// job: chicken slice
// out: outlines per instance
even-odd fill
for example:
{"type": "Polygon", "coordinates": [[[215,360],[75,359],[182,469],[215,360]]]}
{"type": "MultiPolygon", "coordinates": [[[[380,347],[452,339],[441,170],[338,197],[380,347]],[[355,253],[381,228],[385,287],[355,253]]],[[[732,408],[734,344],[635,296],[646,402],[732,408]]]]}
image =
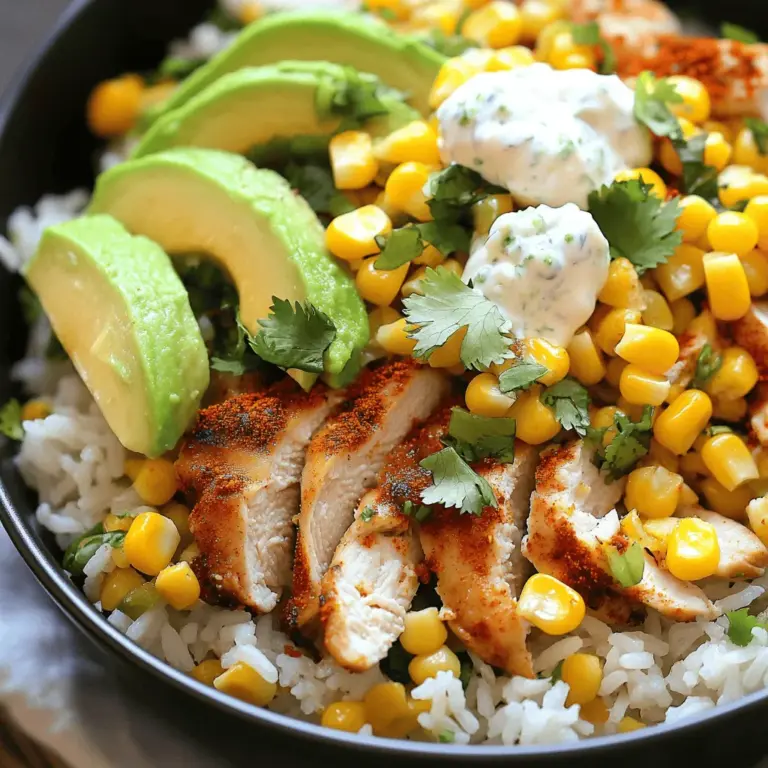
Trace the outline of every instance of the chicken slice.
{"type": "Polygon", "coordinates": [[[768,380],[768,301],[753,301],[747,314],[742,318],[731,325],[733,338],[736,344],[747,350],[754,359],[762,382],[768,380]]]}
{"type": "Polygon", "coordinates": [[[294,534],[293,519],[299,508],[299,482],[304,463],[305,450],[313,434],[326,419],[339,397],[319,384],[309,393],[304,393],[292,382],[284,382],[260,394],[241,394],[200,411],[194,428],[183,444],[176,466],[182,486],[195,503],[188,523],[201,552],[193,564],[209,602],[246,606],[260,613],[271,611],[290,582],[294,534]]]}
{"type": "Polygon", "coordinates": [[[737,521],[697,506],[691,506],[677,512],[676,515],[682,517],[696,517],[710,524],[715,528],[720,548],[720,558],[716,575],[723,578],[732,579],[744,578],[750,579],[762,576],[768,564],[768,549],[750,529],[737,521]]]}
{"type": "Polygon", "coordinates": [[[764,383],[759,383],[755,389],[750,399],[749,407],[749,411],[751,432],[755,439],[763,446],[768,446],[768,384],[764,383]]]}
{"type": "Polygon", "coordinates": [[[718,336],[716,321],[708,309],[704,309],[690,324],[688,329],[683,332],[678,339],[680,348],[678,359],[668,372],[667,377],[672,385],[680,390],[687,388],[696,375],[697,361],[702,350],[707,344],[715,351],[719,351],[721,346],[718,336]]]}
{"type": "Polygon", "coordinates": [[[387,362],[364,373],[350,391],[341,411],[332,418],[312,440],[308,448],[301,483],[301,511],[299,517],[293,580],[293,592],[286,616],[290,626],[303,628],[310,634],[316,630],[322,579],[328,568],[338,545],[354,518],[354,510],[362,494],[373,486],[387,454],[404,439],[417,422],[425,419],[433,412],[448,389],[448,380],[437,370],[408,361],[387,362]]]}
{"type": "Polygon", "coordinates": [[[437,509],[421,526],[420,535],[428,566],[438,577],[437,588],[452,630],[464,644],[486,662],[511,674],[533,678],[532,657],[525,644],[530,625],[517,615],[517,598],[530,569],[520,550],[533,487],[537,455],[537,450],[518,441],[514,462],[507,464],[485,461],[474,468],[488,481],[498,502],[498,508],[486,507],[480,517],[460,513],[454,509],[437,509]]]}
{"type": "Polygon", "coordinates": [[[678,579],[659,567],[653,558],[646,552],[643,577],[639,584],[628,588],[621,587],[610,574],[604,546],[609,542],[621,550],[631,543],[621,530],[615,507],[623,492],[623,481],[607,483],[604,475],[592,462],[593,454],[581,440],[559,446],[554,446],[543,453],[536,474],[536,486],[532,496],[527,535],[523,542],[523,553],[539,571],[552,575],[580,592],[588,606],[610,623],[624,624],[636,617],[638,604],[644,604],[677,621],[687,621],[702,617],[713,618],[717,611],[700,588],[678,579]]]}

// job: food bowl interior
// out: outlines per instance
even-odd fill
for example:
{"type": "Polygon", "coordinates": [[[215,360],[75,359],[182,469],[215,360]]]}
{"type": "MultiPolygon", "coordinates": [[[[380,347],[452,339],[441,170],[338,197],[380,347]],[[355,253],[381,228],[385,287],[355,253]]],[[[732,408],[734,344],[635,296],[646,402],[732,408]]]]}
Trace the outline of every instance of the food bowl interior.
{"type": "MultiPolygon", "coordinates": [[[[9,214],[20,205],[35,203],[46,191],[61,192],[92,185],[96,142],[87,132],[83,108],[93,84],[124,71],[150,70],[162,57],[169,40],[183,36],[211,7],[212,0],[76,0],[39,56],[34,59],[6,95],[0,117],[0,230],[4,230],[9,214]]],[[[439,756],[467,763],[469,752],[453,747],[365,739],[333,734],[248,707],[197,684],[136,649],[103,622],[59,569],[59,555],[50,534],[41,530],[34,517],[34,499],[26,489],[11,463],[10,445],[0,455],[0,470],[7,508],[3,519],[20,551],[50,593],[79,626],[123,656],[199,698],[212,700],[219,708],[288,731],[301,732],[327,744],[372,749],[379,754],[391,749],[433,759],[439,756]]],[[[593,763],[601,750],[623,750],[623,759],[647,765],[650,758],[665,765],[700,754],[738,757],[749,746],[757,757],[763,751],[756,737],[768,694],[754,696],[688,727],[651,729],[620,741],[600,739],[574,747],[512,748],[479,748],[472,753],[473,761],[496,760],[567,759],[593,763]],[[650,738],[654,729],[659,731],[658,738],[650,738]]],[[[768,40],[768,7],[763,0],[732,0],[727,4],[713,0],[686,3],[669,0],[669,5],[700,27],[705,24],[713,34],[723,19],[755,30],[768,40]]],[[[0,270],[0,403],[12,393],[8,372],[11,363],[23,354],[26,333],[16,295],[21,281],[0,270]]]]}

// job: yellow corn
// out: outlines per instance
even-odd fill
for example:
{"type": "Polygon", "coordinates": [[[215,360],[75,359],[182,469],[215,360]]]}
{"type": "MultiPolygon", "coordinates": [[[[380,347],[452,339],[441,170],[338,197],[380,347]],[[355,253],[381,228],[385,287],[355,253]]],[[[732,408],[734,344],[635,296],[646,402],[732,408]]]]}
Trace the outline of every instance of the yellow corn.
{"type": "Polygon", "coordinates": [[[25,403],[21,410],[21,417],[22,421],[31,421],[44,419],[52,413],[51,408],[49,404],[44,401],[36,398],[25,403]]]}
{"type": "Polygon", "coordinates": [[[679,457],[667,449],[654,439],[651,439],[648,456],[654,464],[660,465],[672,473],[677,473],[679,466],[679,457]]]}
{"type": "Polygon", "coordinates": [[[499,216],[514,211],[514,206],[511,195],[500,194],[498,195],[490,195],[474,205],[472,209],[475,233],[483,235],[488,234],[492,224],[499,216]]]}
{"type": "Polygon", "coordinates": [[[631,262],[623,256],[611,261],[607,280],[597,297],[601,303],[620,308],[643,309],[645,305],[642,286],[638,274],[631,262]]]}
{"type": "Polygon", "coordinates": [[[750,501],[746,508],[746,512],[749,525],[752,530],[758,537],[764,545],[768,546],[768,498],[762,497],[750,501]]]}
{"type": "Polygon", "coordinates": [[[375,237],[390,233],[392,229],[392,223],[388,215],[375,205],[367,205],[348,213],[340,215],[331,221],[326,231],[326,244],[331,253],[338,258],[348,261],[352,261],[379,253],[380,249],[376,242],[375,237]]]}
{"type": "Polygon", "coordinates": [[[667,195],[667,187],[664,181],[656,172],[649,168],[645,167],[641,167],[619,172],[615,178],[616,182],[635,180],[640,180],[645,184],[651,186],[650,194],[664,200],[667,195]]]}
{"type": "Polygon", "coordinates": [[[719,370],[712,376],[707,385],[707,390],[712,396],[730,399],[742,397],[748,394],[756,384],[759,377],[757,366],[753,357],[745,349],[738,347],[728,347],[722,354],[722,364],[719,370]]]}
{"type": "Polygon", "coordinates": [[[730,491],[748,481],[757,479],[759,475],[758,469],[752,454],[739,436],[733,433],[721,433],[709,438],[704,445],[701,451],[702,460],[717,481],[730,491]]]}
{"type": "Polygon", "coordinates": [[[329,144],[329,153],[335,188],[342,190],[355,190],[364,188],[373,182],[377,175],[379,169],[377,159],[374,157],[371,136],[361,131],[345,131],[332,137],[329,144]]]}
{"type": "Polygon", "coordinates": [[[734,211],[725,211],[714,218],[707,227],[707,237],[712,250],[735,254],[743,257],[757,246],[759,238],[759,232],[757,224],[747,214],[734,211]]]}
{"type": "Polygon", "coordinates": [[[591,333],[588,329],[584,329],[575,334],[567,349],[570,362],[570,373],[585,386],[591,386],[602,380],[606,373],[606,369],[601,352],[595,343],[591,333]]]}
{"type": "Polygon", "coordinates": [[[649,466],[633,470],[628,477],[624,500],[627,509],[635,509],[642,517],[651,519],[668,517],[674,514],[679,502],[683,479],[680,475],[672,472],[661,466],[649,466]]]}
{"type": "Polygon", "coordinates": [[[657,291],[647,289],[643,291],[643,299],[645,304],[645,308],[642,312],[642,320],[645,325],[665,331],[672,331],[674,327],[674,317],[669,304],[662,294],[657,291]]]}
{"type": "Polygon", "coordinates": [[[166,459],[160,458],[158,459],[148,459],[143,461],[134,479],[134,488],[144,503],[154,506],[160,506],[170,501],[177,489],[177,480],[173,463],[166,459]]]}
{"type": "Polygon", "coordinates": [[[424,5],[417,5],[413,10],[411,20],[411,27],[418,29],[438,29],[446,35],[454,35],[459,19],[460,6],[451,0],[434,0],[424,5]]]}
{"type": "Polygon", "coordinates": [[[95,87],[88,100],[87,109],[88,126],[95,135],[104,139],[124,134],[133,127],[139,114],[144,86],[144,82],[138,75],[128,74],[116,79],[104,81],[95,87]]]}
{"type": "Polygon", "coordinates": [[[181,562],[174,565],[170,565],[163,569],[156,577],[155,587],[162,597],[176,610],[186,610],[192,607],[199,599],[201,591],[199,581],[187,562],[181,562]]]}
{"type": "Polygon", "coordinates": [[[547,372],[538,381],[545,386],[551,386],[560,381],[568,374],[570,364],[569,355],[565,348],[555,345],[542,338],[530,338],[525,341],[526,355],[537,363],[547,368],[547,372]]]}
{"type": "Polygon", "coordinates": [[[594,331],[596,344],[607,354],[616,355],[615,349],[624,334],[626,325],[640,323],[642,314],[639,310],[623,308],[613,308],[603,313],[595,313],[590,324],[594,331]]]}
{"type": "Polygon", "coordinates": [[[268,682],[253,668],[242,662],[237,662],[226,670],[213,681],[216,689],[242,700],[260,706],[265,706],[271,702],[277,692],[277,682],[268,682]]]}
{"type": "Polygon", "coordinates": [[[703,161],[707,165],[713,167],[718,171],[722,171],[728,164],[731,158],[733,149],[722,133],[718,132],[712,132],[707,135],[705,142],[704,155],[703,161]]]}
{"type": "Polygon", "coordinates": [[[434,678],[441,671],[448,671],[458,678],[460,674],[460,662],[456,654],[447,647],[443,645],[431,654],[417,655],[411,660],[408,667],[409,674],[414,684],[419,685],[429,678],[434,678]]]}
{"type": "Polygon", "coordinates": [[[620,385],[621,374],[628,363],[619,357],[612,357],[607,362],[605,380],[613,387],[618,388],[620,385]]]}
{"type": "Polygon", "coordinates": [[[720,549],[715,528],[710,524],[697,518],[685,518],[680,520],[669,536],[667,543],[666,564],[669,571],[675,576],[686,581],[694,581],[713,575],[717,570],[720,557],[720,549]]]}
{"type": "Polygon", "coordinates": [[[617,733],[627,733],[644,728],[647,726],[640,721],[630,716],[626,716],[621,719],[617,725],[617,733]]]}
{"type": "Polygon", "coordinates": [[[392,738],[403,738],[418,727],[418,713],[429,711],[431,704],[427,701],[418,701],[408,698],[404,685],[393,682],[387,682],[375,685],[369,689],[364,698],[366,720],[373,728],[375,735],[392,738]]]}
{"type": "Polygon", "coordinates": [[[515,45],[520,38],[523,26],[523,21],[520,13],[515,5],[499,0],[492,0],[481,8],[469,14],[465,20],[462,29],[462,35],[482,46],[497,49],[515,45]]]}
{"type": "Polygon", "coordinates": [[[467,332],[467,327],[462,327],[451,335],[443,345],[433,351],[428,360],[430,367],[437,368],[453,368],[462,364],[460,354],[462,345],[467,332]]]}
{"type": "Polygon", "coordinates": [[[419,257],[413,260],[413,264],[428,266],[433,268],[439,265],[445,261],[445,256],[438,250],[433,245],[427,244],[419,257]]]}
{"type": "Polygon", "coordinates": [[[126,535],[123,546],[127,557],[130,563],[136,570],[149,575],[156,575],[169,564],[180,542],[180,534],[171,520],[155,512],[144,512],[137,516],[126,535]]]}
{"type": "Polygon", "coordinates": [[[581,705],[579,714],[580,718],[596,726],[605,724],[608,720],[609,716],[609,710],[603,699],[599,698],[595,699],[585,704],[581,705]]]}
{"type": "Polygon", "coordinates": [[[683,102],[669,104],[671,111],[679,117],[685,118],[696,124],[700,124],[709,119],[711,107],[709,92],[702,82],[691,77],[674,75],[666,79],[674,86],[683,102]]]}
{"type": "Polygon", "coordinates": [[[437,109],[457,88],[479,72],[478,67],[459,57],[449,59],[443,64],[433,84],[429,97],[429,104],[432,109],[437,109]]]}
{"type": "Polygon", "coordinates": [[[479,373],[470,381],[465,394],[466,406],[471,413],[482,416],[493,417],[500,417],[505,415],[515,401],[500,391],[497,377],[490,373],[479,373]]]}
{"type": "Polygon", "coordinates": [[[736,320],[744,316],[749,309],[751,302],[749,286],[743,266],[737,255],[733,253],[713,252],[706,254],[703,258],[703,263],[710,307],[711,311],[715,318],[726,321],[736,320]]]}
{"type": "Polygon", "coordinates": [[[206,685],[213,686],[215,679],[221,675],[224,671],[219,659],[208,659],[195,666],[190,674],[198,681],[206,685]]]}
{"type": "Polygon", "coordinates": [[[506,71],[529,65],[535,62],[535,58],[531,50],[524,46],[517,45],[509,47],[501,48],[494,51],[488,59],[483,70],[489,72],[502,71],[506,71]]]}
{"type": "Polygon", "coordinates": [[[575,68],[584,68],[595,69],[597,64],[594,48],[588,45],[576,44],[570,29],[554,35],[549,46],[548,62],[554,69],[563,70],[575,68]]]}
{"type": "Polygon", "coordinates": [[[688,299],[682,298],[670,303],[670,308],[672,312],[674,323],[672,330],[675,335],[679,336],[689,325],[696,315],[696,309],[693,303],[688,299]]]}
{"type": "Polygon", "coordinates": [[[117,568],[105,575],[101,588],[100,595],[100,599],[102,607],[105,611],[113,611],[119,606],[125,596],[136,588],[144,584],[144,578],[132,568],[117,568]]]}
{"type": "Polygon", "coordinates": [[[128,515],[123,515],[121,516],[110,513],[106,515],[103,521],[103,527],[106,532],[119,531],[128,531],[132,524],[134,518],[128,515]]]}
{"type": "Polygon", "coordinates": [[[710,472],[704,463],[699,453],[693,451],[681,456],[679,465],[680,471],[684,478],[689,482],[695,482],[699,476],[704,477],[709,476],[710,472]]]}
{"type": "Polygon", "coordinates": [[[677,360],[679,353],[679,344],[674,335],[667,331],[634,323],[627,323],[624,328],[624,333],[620,341],[615,347],[615,353],[628,362],[634,364],[651,373],[664,374],[677,360]]]}
{"type": "Polygon", "coordinates": [[[355,281],[358,292],[363,299],[378,306],[389,306],[397,296],[408,272],[409,264],[404,264],[392,270],[384,270],[376,269],[375,264],[378,257],[372,257],[365,260],[362,266],[355,275],[355,281]]]}
{"type": "Polygon", "coordinates": [[[408,124],[394,131],[374,145],[374,155],[379,161],[394,164],[409,162],[419,162],[429,165],[438,165],[440,161],[436,132],[427,122],[419,120],[408,124]]]}
{"type": "Polygon", "coordinates": [[[632,404],[637,405],[661,405],[666,399],[670,390],[670,383],[665,377],[646,371],[634,364],[629,364],[622,370],[619,387],[622,397],[632,404]]]}
{"type": "Polygon", "coordinates": [[[259,19],[265,14],[265,10],[257,0],[250,0],[239,9],[238,17],[243,24],[247,25],[259,19]]]}
{"type": "Polygon", "coordinates": [[[676,250],[666,263],[656,267],[654,275],[668,301],[673,302],[701,288],[705,282],[705,275],[703,263],[704,251],[693,245],[684,242],[676,250]]]}
{"type": "Polygon", "coordinates": [[[182,504],[178,503],[171,503],[162,509],[162,514],[172,520],[182,538],[188,536],[190,532],[189,527],[189,520],[190,512],[189,508],[182,504]]]}
{"type": "Polygon", "coordinates": [[[397,166],[390,175],[386,182],[385,191],[387,198],[395,207],[420,221],[427,221],[432,218],[423,189],[428,180],[433,167],[419,162],[406,162],[397,166]]]}
{"type": "Polygon", "coordinates": [[[699,487],[706,500],[708,508],[729,518],[740,520],[745,517],[747,506],[755,495],[749,485],[742,485],[730,491],[714,478],[709,477],[701,481],[699,487]]]}
{"type": "Polygon", "coordinates": [[[768,292],[768,256],[761,250],[756,249],[741,257],[741,262],[744,269],[749,287],[750,293],[752,297],[760,297],[768,292]]]}
{"type": "Polygon", "coordinates": [[[519,394],[507,415],[512,418],[516,419],[516,433],[517,437],[530,445],[538,445],[552,439],[560,430],[560,425],[551,409],[540,401],[541,386],[535,386],[519,394]]]}
{"type": "Polygon", "coordinates": [[[111,553],[113,562],[117,568],[127,568],[131,566],[125,553],[123,545],[118,546],[120,547],[113,547],[111,553]]]}
{"type": "Polygon", "coordinates": [[[371,339],[371,343],[378,345],[376,338],[378,331],[382,326],[390,324],[402,319],[400,313],[390,307],[385,306],[383,307],[377,307],[368,313],[368,319],[371,339]]]}
{"type": "Polygon", "coordinates": [[[713,418],[724,421],[731,422],[739,422],[745,418],[748,410],[748,405],[745,397],[731,398],[713,398],[713,418]]]}
{"type": "Polygon", "coordinates": [[[676,226],[682,232],[684,242],[689,244],[696,243],[706,234],[709,224],[717,215],[715,208],[707,201],[696,195],[688,195],[681,199],[679,205],[679,215],[676,226]]]}
{"type": "MultiPolygon", "coordinates": [[[[670,140],[666,139],[662,139],[658,152],[658,157],[661,164],[668,172],[675,176],[681,176],[683,170],[681,161],[677,152],[670,140]]],[[[700,129],[696,127],[693,123],[685,118],[680,118],[679,123],[682,130],[683,138],[689,139],[700,133],[700,129]]]]}
{"type": "Polygon", "coordinates": [[[751,219],[757,227],[759,236],[758,243],[759,248],[768,252],[768,195],[761,195],[752,198],[747,205],[744,211],[745,215],[751,219]]]}
{"type": "Polygon", "coordinates": [[[128,457],[124,462],[124,474],[133,482],[136,478],[146,459],[143,458],[128,457]]]}
{"type": "Polygon", "coordinates": [[[404,622],[404,630],[400,637],[400,641],[404,649],[409,653],[416,655],[428,655],[435,652],[446,642],[448,634],[444,624],[439,617],[437,608],[431,607],[420,611],[412,611],[406,614],[404,622]]]}
{"type": "Polygon", "coordinates": [[[656,556],[665,557],[667,552],[669,537],[679,521],[679,519],[674,517],[666,517],[668,518],[651,519],[643,522],[643,529],[646,535],[650,537],[652,542],[649,547],[656,556]]]}
{"type": "Polygon", "coordinates": [[[547,634],[552,635],[566,634],[576,629],[581,623],[585,615],[585,605],[582,596],[569,586],[546,574],[537,573],[527,580],[521,592],[518,604],[519,615],[547,634]]]}
{"type": "Polygon", "coordinates": [[[603,676],[602,663],[598,657],[592,654],[584,653],[574,653],[563,661],[561,669],[561,679],[569,685],[569,693],[565,703],[567,707],[575,704],[582,705],[592,701],[597,697],[603,676]]]}
{"type": "Polygon", "coordinates": [[[409,356],[411,355],[416,345],[416,341],[408,337],[408,324],[406,318],[402,318],[394,322],[382,325],[376,332],[376,341],[384,350],[390,354],[409,356]]]}
{"type": "Polygon", "coordinates": [[[765,160],[759,150],[757,143],[751,130],[746,127],[741,127],[734,140],[733,153],[733,157],[734,163],[740,166],[748,166],[757,171],[765,171],[765,160]]]}
{"type": "Polygon", "coordinates": [[[707,424],[712,415],[712,402],[707,394],[698,390],[687,390],[677,397],[671,405],[657,418],[653,428],[654,436],[659,443],[674,453],[680,455],[687,453],[698,436],[707,424]]]}

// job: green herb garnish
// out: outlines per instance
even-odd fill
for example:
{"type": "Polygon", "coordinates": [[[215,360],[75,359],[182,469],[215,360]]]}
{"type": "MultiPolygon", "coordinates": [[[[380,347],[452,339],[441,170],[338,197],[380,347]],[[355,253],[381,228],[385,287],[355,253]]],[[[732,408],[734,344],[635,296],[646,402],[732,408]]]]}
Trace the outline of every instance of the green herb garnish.
{"type": "Polygon", "coordinates": [[[720,29],[721,37],[727,39],[747,44],[754,44],[760,41],[759,36],[754,32],[739,25],[728,22],[722,22],[720,29]]]}
{"type": "Polygon", "coordinates": [[[472,414],[462,408],[454,407],[451,412],[448,435],[443,442],[454,449],[467,463],[487,458],[492,458],[504,463],[511,463],[514,459],[514,449],[516,424],[514,419],[486,417],[472,414]]]}
{"type": "Polygon", "coordinates": [[[602,35],[598,24],[595,20],[582,24],[571,24],[571,32],[573,40],[576,44],[598,46],[602,52],[602,59],[599,70],[600,74],[610,74],[615,72],[617,60],[612,47],[602,35]]]}
{"type": "Polygon", "coordinates": [[[542,365],[530,360],[522,359],[511,366],[500,375],[499,380],[499,388],[502,393],[506,394],[527,389],[547,373],[548,369],[542,365]]]}
{"type": "Polygon", "coordinates": [[[553,410],[556,418],[563,428],[567,430],[572,429],[582,436],[586,435],[590,424],[590,420],[588,410],[590,399],[588,392],[579,382],[571,378],[565,378],[543,392],[541,396],[541,402],[553,410]]]}
{"type": "Polygon", "coordinates": [[[632,542],[625,551],[620,553],[616,547],[609,544],[605,546],[605,550],[612,576],[622,587],[633,587],[642,580],[645,562],[643,549],[638,542],[632,542]]]}
{"type": "Polygon", "coordinates": [[[614,426],[616,433],[608,446],[603,446],[602,442],[607,428],[598,429],[588,428],[587,433],[588,440],[596,445],[596,462],[600,469],[606,471],[611,479],[617,479],[629,473],[635,466],[638,460],[648,453],[652,431],[653,406],[645,406],[640,421],[634,422],[627,416],[621,413],[616,413],[614,417],[614,426]]]}
{"type": "Polygon", "coordinates": [[[743,608],[738,610],[727,612],[726,615],[729,623],[728,630],[728,637],[734,644],[743,647],[748,646],[753,639],[752,630],[757,627],[768,629],[768,625],[760,621],[757,617],[750,615],[747,608],[743,608]]]}
{"type": "Polygon", "coordinates": [[[703,389],[707,383],[720,369],[722,365],[722,357],[713,348],[709,343],[705,343],[700,351],[696,361],[696,367],[694,377],[691,383],[691,388],[703,389]]]}
{"type": "Polygon", "coordinates": [[[17,441],[21,441],[24,436],[24,432],[21,415],[22,409],[19,401],[15,399],[11,399],[4,404],[0,409],[0,433],[10,439],[17,441]]]}
{"type": "Polygon", "coordinates": [[[419,465],[432,473],[432,484],[422,492],[422,500],[426,505],[436,504],[459,508],[461,512],[480,516],[486,506],[498,507],[497,502],[489,483],[471,468],[451,446],[446,448],[422,460],[419,465]]]}
{"type": "Polygon", "coordinates": [[[634,115],[639,122],[647,126],[653,134],[659,137],[668,137],[674,140],[683,138],[678,118],[671,111],[668,105],[682,103],[683,99],[674,86],[666,78],[656,78],[651,72],[645,71],[638,76],[635,87],[634,115]]]}

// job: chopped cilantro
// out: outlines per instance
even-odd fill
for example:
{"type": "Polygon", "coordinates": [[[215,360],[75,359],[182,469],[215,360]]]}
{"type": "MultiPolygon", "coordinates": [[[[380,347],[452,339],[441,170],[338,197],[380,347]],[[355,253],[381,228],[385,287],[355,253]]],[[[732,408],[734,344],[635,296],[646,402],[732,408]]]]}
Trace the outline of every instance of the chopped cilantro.
{"type": "Polygon", "coordinates": [[[648,127],[655,136],[682,139],[682,131],[678,119],[669,109],[669,104],[682,103],[683,99],[674,86],[665,78],[656,78],[650,71],[645,71],[638,76],[635,87],[634,115],[637,120],[648,127]]]}
{"type": "Polygon", "coordinates": [[[18,441],[22,440],[24,436],[24,431],[22,425],[21,411],[22,411],[19,401],[15,399],[11,399],[0,408],[0,433],[10,439],[18,441]]]}
{"type": "Polygon", "coordinates": [[[344,118],[339,130],[347,130],[360,127],[370,118],[387,114],[397,105],[402,104],[403,94],[383,85],[379,79],[373,75],[359,72],[354,67],[344,67],[343,75],[320,78],[315,97],[316,111],[320,117],[334,115],[344,118]]]}
{"type": "Polygon", "coordinates": [[[368,522],[377,514],[375,509],[370,506],[366,506],[361,512],[360,517],[364,522],[368,522]]]}
{"type": "Polygon", "coordinates": [[[446,448],[422,460],[419,465],[432,473],[432,484],[422,492],[422,500],[426,505],[439,504],[448,507],[458,507],[461,512],[481,516],[484,508],[488,506],[497,507],[497,502],[489,483],[473,470],[451,446],[446,448]]]}
{"type": "Polygon", "coordinates": [[[597,445],[596,462],[601,469],[607,471],[611,479],[617,479],[629,473],[635,466],[638,460],[648,453],[651,436],[653,414],[654,410],[652,406],[645,406],[641,420],[635,423],[628,417],[621,413],[617,413],[614,417],[614,425],[616,433],[608,446],[602,446],[602,440],[607,429],[594,429],[590,428],[587,432],[588,438],[597,445]]]}
{"type": "Polygon", "coordinates": [[[761,40],[756,33],[739,25],[727,22],[722,22],[720,29],[721,37],[746,44],[752,44],[757,43],[761,40]]]}
{"type": "Polygon", "coordinates": [[[691,384],[691,388],[702,389],[711,378],[718,372],[722,365],[722,356],[715,352],[711,345],[707,343],[702,348],[697,358],[696,365],[695,374],[691,384]]]}
{"type": "Polygon", "coordinates": [[[248,341],[255,353],[262,359],[286,369],[293,368],[312,373],[322,373],[324,369],[323,355],[336,336],[336,329],[330,318],[307,302],[303,305],[298,302],[292,307],[290,301],[273,298],[273,305],[267,318],[259,321],[261,329],[254,337],[249,337],[248,341]]]}
{"type": "Polygon", "coordinates": [[[291,162],[286,165],[282,172],[287,181],[302,195],[315,212],[323,214],[329,214],[334,217],[354,210],[355,206],[341,193],[335,187],[331,170],[325,166],[314,163],[303,163],[291,162]]]}
{"type": "Polygon", "coordinates": [[[455,251],[469,251],[470,239],[470,234],[462,225],[446,221],[421,223],[417,226],[425,242],[431,244],[444,255],[448,256],[455,251]]]}
{"type": "Polygon", "coordinates": [[[743,608],[738,610],[725,613],[729,623],[727,632],[730,640],[736,645],[744,647],[750,644],[753,638],[752,630],[757,627],[768,628],[765,624],[759,621],[757,617],[750,615],[747,608],[743,608]]]}
{"type": "Polygon", "coordinates": [[[605,551],[613,578],[623,587],[633,587],[642,580],[645,562],[643,548],[638,542],[632,542],[628,548],[621,554],[615,546],[609,544],[605,545],[605,551]]]}
{"type": "Polygon", "coordinates": [[[439,732],[438,739],[440,743],[454,743],[455,739],[455,734],[452,730],[444,729],[439,732]]]}
{"type": "Polygon", "coordinates": [[[561,659],[555,666],[552,671],[551,676],[550,676],[553,683],[558,681],[562,679],[562,669],[564,661],[561,659]]]}
{"type": "Polygon", "coordinates": [[[733,428],[727,425],[712,425],[705,430],[705,433],[709,436],[714,436],[720,434],[731,433],[735,432],[733,428]]]}
{"type": "Polygon", "coordinates": [[[381,252],[374,265],[377,270],[394,270],[420,256],[424,249],[424,245],[419,228],[413,225],[409,225],[392,231],[389,235],[380,235],[376,237],[376,242],[381,252]]]}
{"type": "Polygon", "coordinates": [[[768,154],[768,123],[757,118],[748,117],[744,119],[746,125],[752,133],[760,155],[764,156],[768,154]]]}
{"type": "Polygon", "coordinates": [[[409,335],[417,342],[414,351],[414,357],[427,359],[457,331],[462,328],[467,329],[460,351],[461,361],[467,369],[484,370],[493,363],[501,363],[507,357],[510,340],[505,334],[510,330],[510,323],[503,316],[497,306],[445,267],[428,268],[421,284],[423,295],[413,294],[403,300],[404,313],[413,329],[409,335]]]}
{"type": "Polygon", "coordinates": [[[493,458],[505,464],[514,461],[514,448],[516,424],[514,419],[486,417],[472,414],[460,407],[452,408],[448,434],[443,443],[454,448],[465,461],[471,462],[487,458],[493,458]]]}
{"type": "Polygon", "coordinates": [[[547,373],[548,369],[544,366],[531,360],[521,360],[502,372],[499,378],[499,387],[502,393],[506,394],[517,391],[528,389],[540,378],[547,373]]]}
{"type": "Polygon", "coordinates": [[[639,274],[666,262],[682,241],[682,233],[676,229],[679,208],[677,198],[665,203],[650,193],[651,187],[636,179],[614,182],[610,185],[589,194],[589,211],[609,243],[612,258],[625,257],[633,263],[639,274]]]}
{"type": "Polygon", "coordinates": [[[681,138],[673,140],[673,145],[681,162],[683,170],[682,177],[682,190],[688,194],[695,194],[709,200],[718,200],[718,172],[716,168],[705,163],[704,156],[708,133],[699,133],[686,140],[681,138]]]}
{"type": "Polygon", "coordinates": [[[432,175],[427,183],[428,195],[428,205],[435,221],[456,221],[464,211],[492,194],[507,192],[503,188],[488,184],[476,171],[460,165],[454,164],[432,175]]]}
{"type": "Polygon", "coordinates": [[[419,38],[427,45],[448,58],[452,58],[460,55],[470,48],[476,47],[476,43],[458,34],[447,35],[441,30],[436,28],[423,35],[419,38]]]}
{"type": "Polygon", "coordinates": [[[616,71],[616,56],[611,46],[605,38],[601,35],[599,26],[596,20],[582,24],[571,24],[571,32],[573,40],[576,44],[598,46],[602,52],[602,59],[599,70],[601,74],[610,74],[616,71]]]}
{"type": "Polygon", "coordinates": [[[590,422],[588,410],[590,399],[588,392],[579,382],[571,378],[565,378],[543,392],[541,396],[541,403],[553,409],[557,420],[565,430],[572,429],[582,436],[586,435],[590,422]]]}
{"type": "Polygon", "coordinates": [[[125,539],[125,531],[119,531],[105,532],[101,522],[76,539],[69,545],[64,554],[62,564],[65,570],[76,576],[82,576],[84,568],[99,548],[104,544],[108,544],[114,548],[120,547],[125,539]]]}
{"type": "Polygon", "coordinates": [[[474,666],[468,653],[464,651],[458,651],[457,655],[460,661],[460,673],[459,678],[462,684],[463,689],[466,691],[471,680],[474,670],[474,666]]]}
{"type": "Polygon", "coordinates": [[[432,511],[430,507],[426,505],[422,505],[416,506],[412,501],[408,500],[403,505],[402,511],[405,516],[414,518],[418,522],[424,522],[431,515],[432,511]]]}
{"type": "Polygon", "coordinates": [[[157,71],[157,80],[170,79],[179,81],[186,78],[207,62],[205,58],[187,58],[179,56],[167,56],[161,63],[157,71]]]}

